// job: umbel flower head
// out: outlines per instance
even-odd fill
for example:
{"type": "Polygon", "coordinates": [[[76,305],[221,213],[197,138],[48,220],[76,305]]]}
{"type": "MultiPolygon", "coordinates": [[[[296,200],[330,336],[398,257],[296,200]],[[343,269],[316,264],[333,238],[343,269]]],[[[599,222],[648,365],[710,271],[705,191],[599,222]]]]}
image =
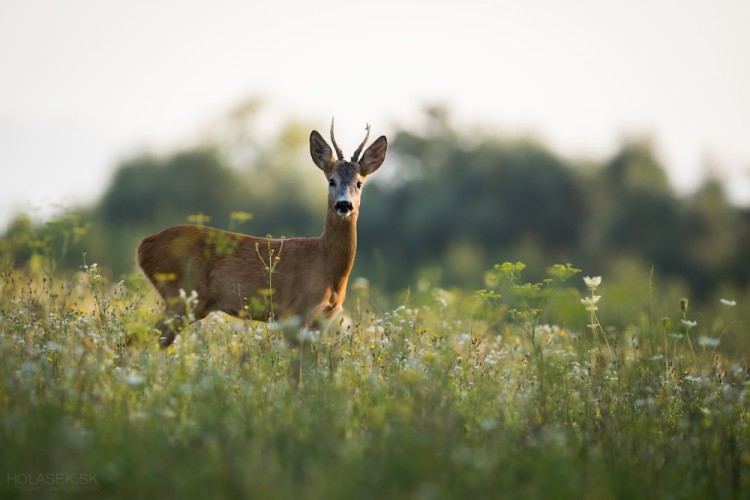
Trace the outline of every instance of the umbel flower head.
{"type": "Polygon", "coordinates": [[[597,295],[593,295],[589,297],[585,297],[580,299],[581,302],[585,307],[587,311],[595,311],[598,309],[596,305],[601,297],[597,295]]]}
{"type": "Polygon", "coordinates": [[[681,320],[681,323],[687,327],[689,329],[693,328],[697,325],[697,321],[687,320],[681,320]]]}
{"type": "Polygon", "coordinates": [[[600,286],[602,280],[601,276],[591,277],[586,276],[588,277],[583,277],[584,282],[587,287],[588,288],[593,291],[600,286]]]}

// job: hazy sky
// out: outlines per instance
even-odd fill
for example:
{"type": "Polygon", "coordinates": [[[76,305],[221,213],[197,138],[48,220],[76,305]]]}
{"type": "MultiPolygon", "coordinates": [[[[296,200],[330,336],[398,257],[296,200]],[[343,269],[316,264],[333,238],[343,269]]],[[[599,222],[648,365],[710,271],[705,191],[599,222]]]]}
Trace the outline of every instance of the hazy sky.
{"type": "Polygon", "coordinates": [[[459,124],[480,124],[508,134],[534,133],[562,155],[611,155],[625,136],[653,136],[660,157],[670,169],[670,178],[681,191],[697,185],[709,166],[728,180],[733,198],[750,204],[750,1],[660,0],[618,2],[605,0],[431,1],[355,1],[101,0],[0,0],[0,202],[0,231],[16,209],[43,208],[93,201],[101,194],[119,159],[145,148],[167,149],[193,136],[238,101],[250,95],[265,95],[278,118],[299,116],[325,129],[334,114],[343,145],[357,144],[365,122],[373,123],[373,134],[388,134],[394,123],[411,123],[425,103],[442,102],[450,106],[459,124]]]}

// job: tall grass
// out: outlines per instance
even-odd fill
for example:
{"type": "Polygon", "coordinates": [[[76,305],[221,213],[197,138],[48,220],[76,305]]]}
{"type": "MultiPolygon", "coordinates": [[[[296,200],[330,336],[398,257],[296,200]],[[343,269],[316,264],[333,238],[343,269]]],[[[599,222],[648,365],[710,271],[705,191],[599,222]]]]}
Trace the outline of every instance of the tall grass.
{"type": "Polygon", "coordinates": [[[170,350],[158,350],[152,327],[159,312],[154,296],[139,275],[111,283],[92,264],[72,276],[6,270],[0,277],[0,490],[2,497],[191,498],[611,498],[746,498],[750,490],[750,437],[747,366],[741,356],[722,352],[714,339],[695,339],[687,303],[678,320],[655,321],[619,332],[601,325],[590,307],[607,308],[606,283],[588,292],[571,266],[556,266],[542,283],[524,283],[520,264],[507,264],[496,269],[495,288],[477,293],[433,289],[411,295],[391,311],[374,313],[365,281],[359,281],[348,301],[350,320],[334,322],[304,353],[300,387],[289,374],[298,354],[283,342],[285,325],[251,324],[216,314],[184,331],[170,350]]]}

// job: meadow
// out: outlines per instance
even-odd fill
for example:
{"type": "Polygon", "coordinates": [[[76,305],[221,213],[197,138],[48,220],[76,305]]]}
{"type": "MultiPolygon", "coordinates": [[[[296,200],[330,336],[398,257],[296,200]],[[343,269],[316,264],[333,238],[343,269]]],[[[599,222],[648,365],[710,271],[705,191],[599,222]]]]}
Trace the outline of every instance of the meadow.
{"type": "Polygon", "coordinates": [[[160,311],[155,293],[139,274],[111,281],[91,262],[72,274],[42,265],[3,269],[0,279],[0,491],[3,498],[417,498],[747,498],[750,491],[750,374],[744,352],[722,350],[728,337],[747,335],[747,324],[731,322],[739,305],[727,297],[719,330],[699,324],[688,300],[675,297],[673,311],[645,310],[625,328],[612,328],[599,318],[610,306],[607,277],[589,277],[569,264],[549,267],[542,282],[526,282],[523,263],[506,263],[489,270],[484,290],[445,290],[423,283],[393,299],[378,295],[363,278],[351,281],[345,316],[320,332],[301,331],[295,322],[254,323],[216,314],[187,328],[169,350],[159,350],[152,328],[160,311]],[[301,349],[291,349],[283,338],[296,334],[303,342],[301,349]],[[301,382],[290,375],[297,360],[301,362],[301,382]]]}

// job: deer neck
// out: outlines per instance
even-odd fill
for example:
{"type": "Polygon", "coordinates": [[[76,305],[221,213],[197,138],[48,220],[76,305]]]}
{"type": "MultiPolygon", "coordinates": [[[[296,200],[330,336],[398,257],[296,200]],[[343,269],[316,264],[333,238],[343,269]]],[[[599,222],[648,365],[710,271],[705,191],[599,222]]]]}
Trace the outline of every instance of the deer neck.
{"type": "Polygon", "coordinates": [[[345,284],[353,265],[356,252],[357,240],[356,227],[358,214],[356,211],[347,217],[338,216],[330,206],[326,216],[323,233],[320,238],[320,250],[328,272],[333,281],[345,284]]]}

